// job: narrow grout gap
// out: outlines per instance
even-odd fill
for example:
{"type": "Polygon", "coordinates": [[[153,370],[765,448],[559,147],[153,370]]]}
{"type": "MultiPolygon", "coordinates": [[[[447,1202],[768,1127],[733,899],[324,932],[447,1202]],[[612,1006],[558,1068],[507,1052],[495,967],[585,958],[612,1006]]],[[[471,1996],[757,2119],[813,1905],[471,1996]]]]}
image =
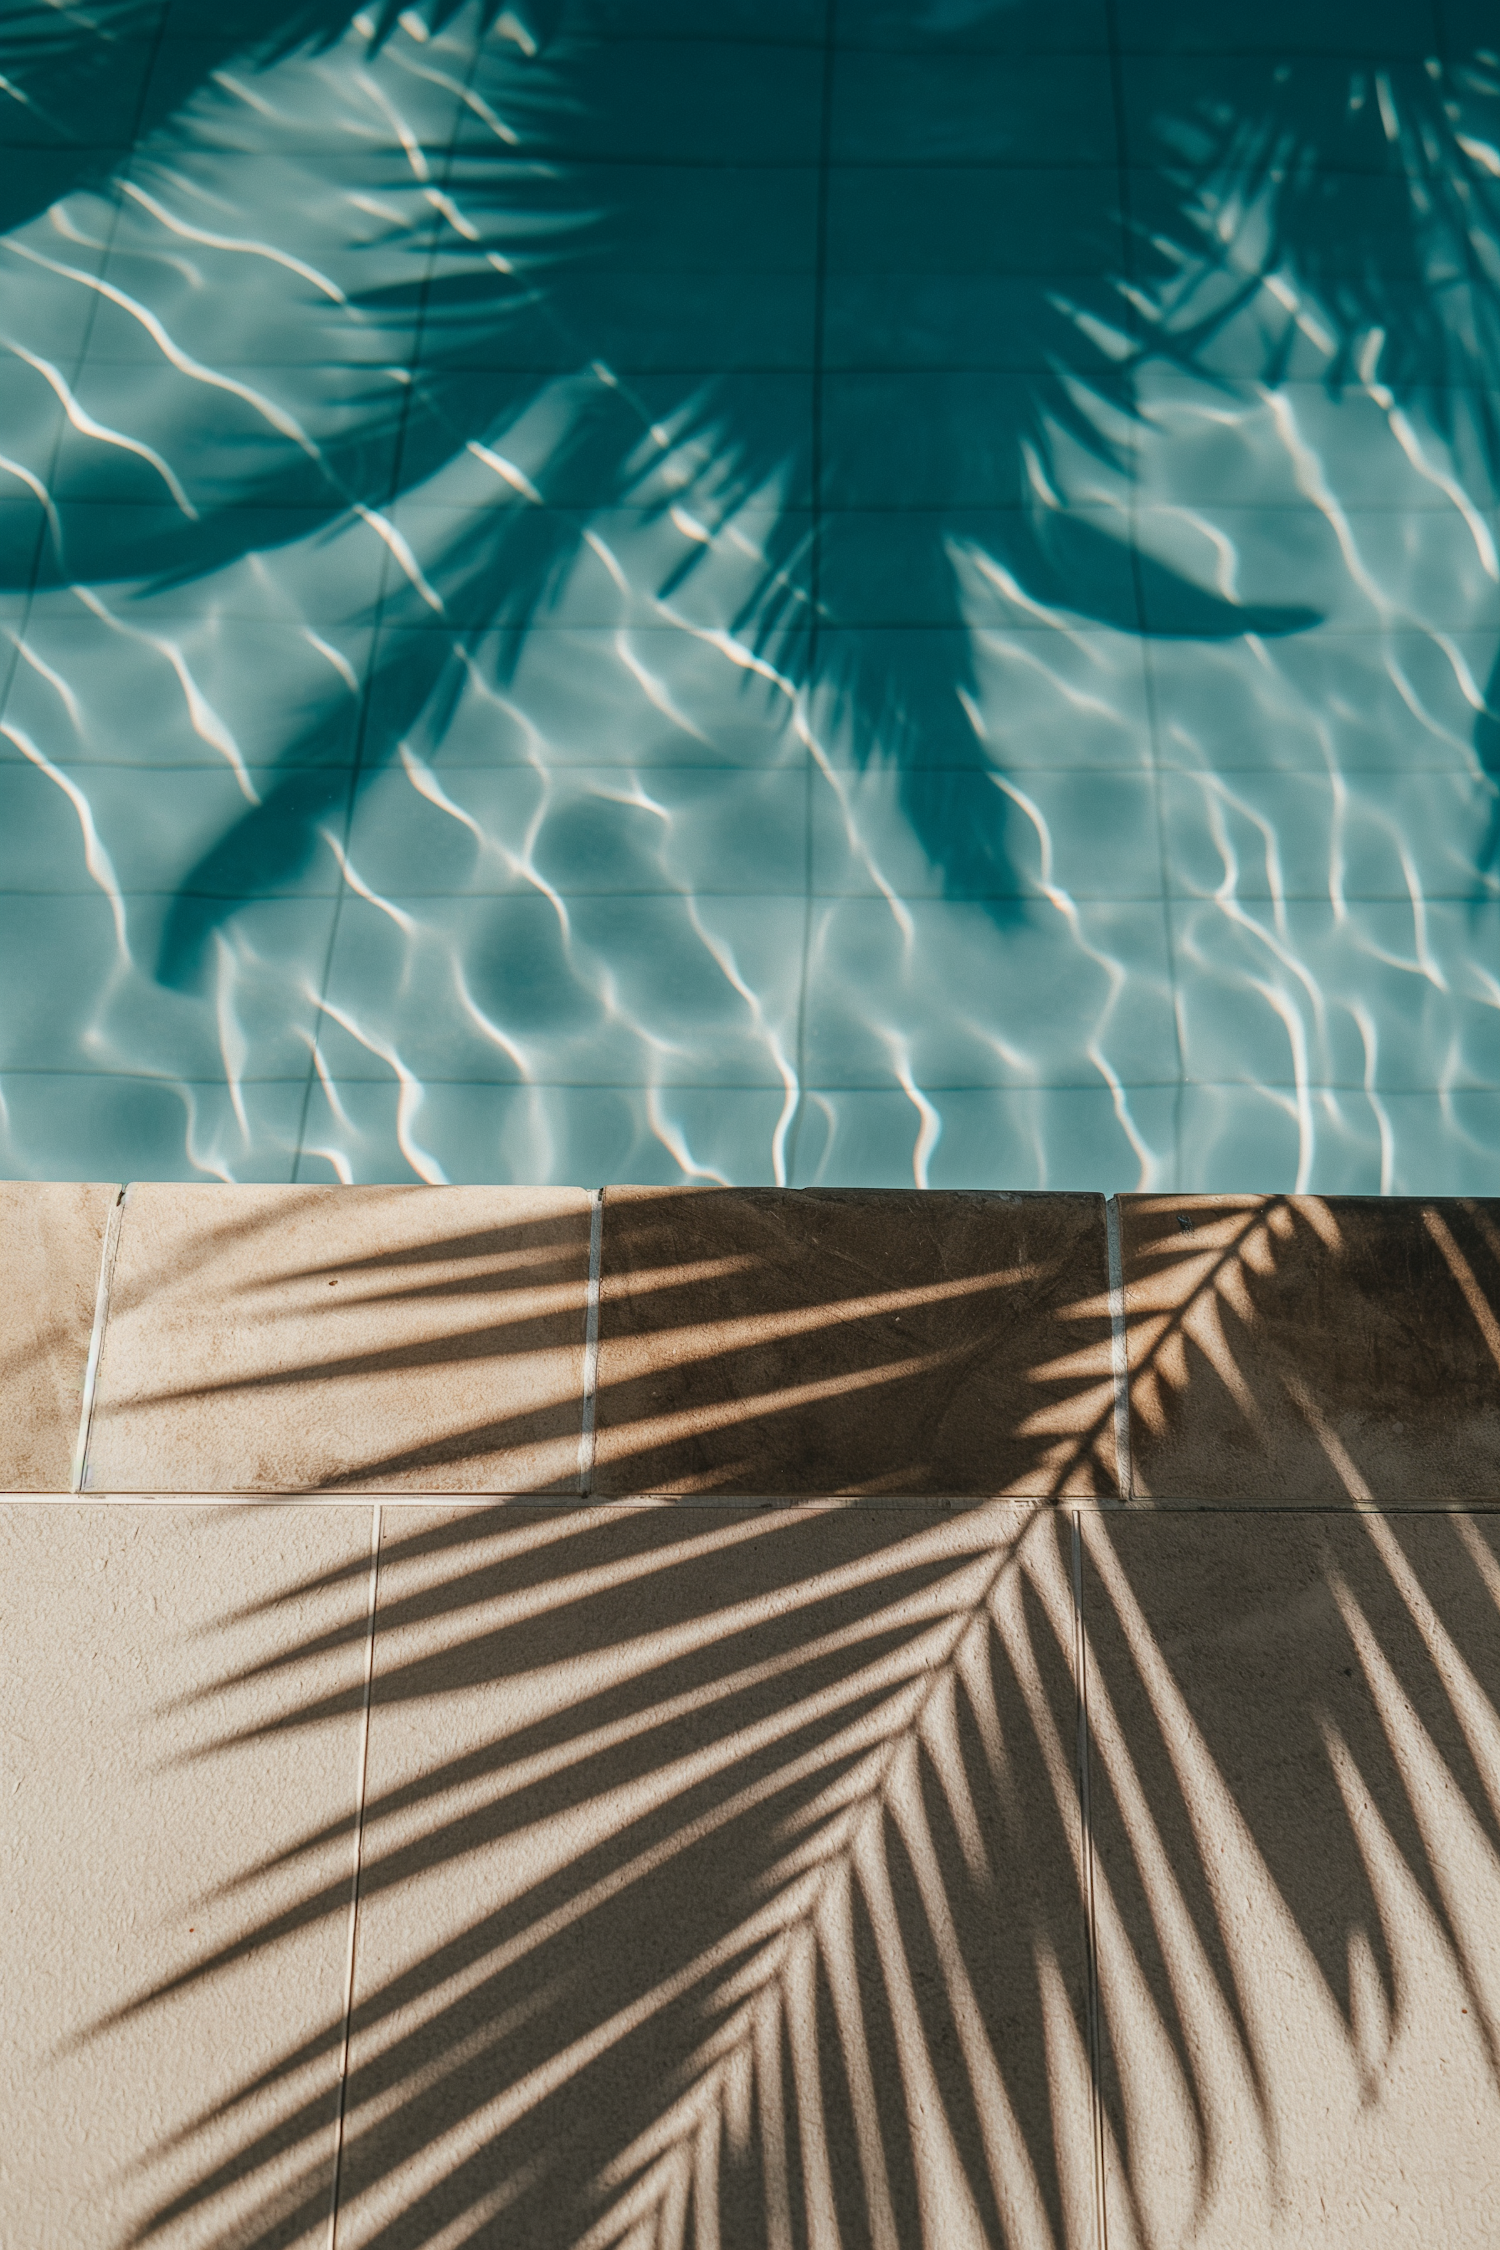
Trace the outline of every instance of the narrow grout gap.
{"type": "Polygon", "coordinates": [[[601,1187],[592,1191],[590,1223],[589,1265],[587,1290],[578,1467],[578,1496],[589,1497],[595,1464],[597,1379],[598,1371],[603,1202],[605,1190],[601,1187]]]}
{"type": "Polygon", "coordinates": [[[1099,1981],[1091,1796],[1090,1735],[1087,1683],[1087,1645],[1084,1620],[1082,1509],[1071,1511],[1071,1569],[1074,1621],[1074,1649],[1077,1738],[1076,1744],[1081,1872],[1083,1881],[1084,1946],[1095,2234],[1097,2250],[1107,2250],[1106,2142],[1102,2080],[1102,2032],[1099,1981]]]}
{"type": "Polygon", "coordinates": [[[1131,1446],[1128,1351],[1124,1303],[1123,1262],[1118,1197],[1111,1194],[1105,1203],[1107,1264],[1117,1486],[1120,1500],[1127,1503],[1133,1496],[1133,1473],[1131,1446]]]}
{"type": "Polygon", "coordinates": [[[71,1491],[81,1494],[87,1487],[88,1457],[100,1361],[108,1318],[113,1272],[118,1250],[124,1206],[129,1186],[121,1185],[110,1210],[103,1239],[92,1329],[82,1388],[79,1426],[71,1472],[71,1491]]]}
{"type": "Polygon", "coordinates": [[[378,1502],[372,1509],[367,1627],[355,1804],[354,1834],[342,2035],[338,2067],[338,2098],[328,2220],[328,2250],[336,2250],[340,2190],[346,2119],[348,2073],[355,1985],[357,1928],[372,1695],[382,1509],[378,1502]]]}

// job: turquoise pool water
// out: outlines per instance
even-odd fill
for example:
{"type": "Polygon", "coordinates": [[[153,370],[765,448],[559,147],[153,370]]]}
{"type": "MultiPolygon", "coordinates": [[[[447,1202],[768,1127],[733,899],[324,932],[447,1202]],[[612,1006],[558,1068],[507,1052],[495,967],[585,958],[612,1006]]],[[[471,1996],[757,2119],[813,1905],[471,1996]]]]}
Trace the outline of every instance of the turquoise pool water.
{"type": "Polygon", "coordinates": [[[1500,1141],[1500,22],[1476,0],[1278,0],[1236,11],[1184,0],[524,0],[503,9],[104,0],[7,9],[0,23],[0,384],[0,1170],[21,1176],[741,1182],[1457,1191],[1493,1188],[1500,1141]]]}

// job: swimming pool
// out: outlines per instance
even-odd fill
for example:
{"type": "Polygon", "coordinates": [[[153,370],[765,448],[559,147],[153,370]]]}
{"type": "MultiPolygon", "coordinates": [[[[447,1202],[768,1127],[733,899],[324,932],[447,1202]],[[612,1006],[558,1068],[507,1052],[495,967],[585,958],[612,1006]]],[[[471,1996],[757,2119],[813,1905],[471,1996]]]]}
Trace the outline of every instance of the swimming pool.
{"type": "Polygon", "coordinates": [[[0,486],[0,1171],[37,1177],[601,1181],[1461,1192],[1491,1187],[1500,1140],[1500,38],[1475,0],[1205,10],[1181,0],[597,0],[356,12],[238,0],[106,0],[10,13],[3,29],[0,486]]]}

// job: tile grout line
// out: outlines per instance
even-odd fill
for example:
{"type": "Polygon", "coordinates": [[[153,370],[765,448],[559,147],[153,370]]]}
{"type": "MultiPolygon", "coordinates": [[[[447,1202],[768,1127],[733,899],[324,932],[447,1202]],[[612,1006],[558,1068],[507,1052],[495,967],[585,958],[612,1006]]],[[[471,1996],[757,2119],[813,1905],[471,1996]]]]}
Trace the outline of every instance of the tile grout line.
{"type": "MultiPolygon", "coordinates": [[[[319,1064],[344,903],[350,890],[347,861],[365,768],[365,750],[369,731],[371,703],[383,635],[386,631],[392,549],[381,558],[366,668],[360,679],[359,704],[343,806],[341,859],[320,980],[316,993],[308,1066],[303,1079],[301,1108],[292,1155],[290,1182],[297,1183],[304,1153],[314,1084],[322,1075],[319,1064]]],[[[428,224],[423,276],[418,286],[417,311],[388,474],[376,516],[385,516],[398,504],[412,412],[413,388],[419,384],[435,264],[442,223],[441,216],[428,224]]],[[[444,149],[440,177],[444,188],[451,178],[459,116],[458,106],[444,149]]],[[[479,44],[474,44],[464,73],[463,86],[466,91],[478,66],[479,44]]],[[[422,1174],[428,1185],[449,1185],[439,1165],[435,1182],[422,1174]]]]}
{"type": "Polygon", "coordinates": [[[795,1092],[790,1094],[772,1141],[773,1172],[777,1186],[795,1186],[807,1095],[807,1051],[814,915],[816,767],[815,736],[822,594],[823,520],[823,413],[828,227],[833,88],[837,54],[837,0],[824,0],[816,199],[814,214],[813,308],[810,369],[808,606],[809,630],[804,691],[799,699],[804,726],[802,767],[803,797],[802,916],[794,1054],[795,1092]]]}
{"type": "Polygon", "coordinates": [[[71,1472],[71,1491],[81,1494],[86,1488],[89,1450],[99,1368],[108,1316],[114,1266],[118,1250],[127,1185],[120,1185],[110,1210],[103,1238],[92,1329],[82,1389],[79,1426],[71,1472]]]}
{"type": "Polygon", "coordinates": [[[1116,1478],[1120,1500],[1127,1503],[1133,1496],[1133,1469],[1131,1449],[1128,1352],[1124,1302],[1123,1263],[1118,1198],[1111,1194],[1105,1202],[1111,1365],[1114,1400],[1114,1428],[1116,1459],[1116,1478]]]}
{"type": "Polygon", "coordinates": [[[1182,1009],[1175,964],[1176,930],[1170,884],[1171,861],[1162,804],[1163,762],[1156,673],[1141,564],[1140,531],[1140,481],[1141,429],[1139,373],[1142,355],[1138,293],[1136,214],[1132,190],[1129,121],[1118,16],[1120,0],[1104,0],[1116,158],[1126,328],[1133,350],[1130,384],[1129,488],[1126,515],[1127,545],[1150,762],[1151,798],[1154,809],[1164,958],[1171,998],[1171,1012],[1177,1065],[1172,1134],[1172,1184],[1180,1186],[1182,1167],[1182,1115],[1187,1075],[1182,1009]]]}
{"type": "Polygon", "coordinates": [[[362,1844],[371,1713],[382,1509],[378,1501],[372,1509],[367,1629],[357,1777],[342,2037],[338,2068],[338,2102],[335,2129],[335,2144],[328,2219],[328,2250],[336,2250],[336,2242],[346,2117],[347,2091],[356,1962],[357,1921],[362,1863],[362,1844]]]}
{"type": "Polygon", "coordinates": [[[598,1373],[603,1201],[603,1187],[592,1190],[579,1449],[578,1454],[578,1496],[589,1497],[595,1464],[597,1377],[598,1373]]]}
{"type": "Polygon", "coordinates": [[[1102,2072],[1102,2038],[1099,1990],[1091,1795],[1090,1738],[1087,1686],[1087,1646],[1084,1625],[1083,1583],[1082,1510],[1072,1510],[1071,1547],[1077,1735],[1077,1769],[1083,1890],[1087,2027],[1090,2088],[1091,2147],[1094,2194],[1094,2226],[1097,2250],[1107,2250],[1107,2210],[1102,2072]]]}

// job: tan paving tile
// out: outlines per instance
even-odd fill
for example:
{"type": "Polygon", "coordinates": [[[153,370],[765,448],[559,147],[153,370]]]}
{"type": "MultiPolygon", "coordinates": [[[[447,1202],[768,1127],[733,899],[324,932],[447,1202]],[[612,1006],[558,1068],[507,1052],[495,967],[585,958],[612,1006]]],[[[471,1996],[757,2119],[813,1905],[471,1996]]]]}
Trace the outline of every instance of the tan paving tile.
{"type": "Polygon", "coordinates": [[[104,1238],[119,1189],[107,1185],[0,1182],[0,1491],[65,1491],[71,1483],[104,1238]]]}
{"type": "Polygon", "coordinates": [[[966,1496],[1094,1494],[1115,1492],[1103,1200],[1083,1195],[609,1189],[604,1202],[596,1491],[609,1494],[710,1491],[787,1496],[858,1492],[966,1496]]]}
{"type": "Polygon", "coordinates": [[[1132,1450],[1136,1492],[1158,1498],[1254,1504],[1374,1500],[1404,1505],[1500,1497],[1500,1202],[1377,1198],[1121,1197],[1122,1243],[1131,1372],[1132,1450]]]}
{"type": "Polygon", "coordinates": [[[1103,2011],[1111,2247],[1170,2244],[1201,2250],[1316,2244],[1323,2250],[1488,2250],[1500,2194],[1500,1519],[1488,1516],[1390,1515],[1118,1514],[1085,1517],[1094,1880],[1103,2011]]]}
{"type": "Polygon", "coordinates": [[[99,1376],[88,1468],[89,1488],[114,1491],[436,1491],[577,1490],[590,1214],[588,1196],[577,1190],[472,1188],[281,1188],[147,1185],[128,1189],[99,1376]]]}
{"type": "Polygon", "coordinates": [[[606,2242],[886,2242],[912,2246],[1087,2239],[1091,2185],[1066,1528],[1050,1509],[740,1508],[690,1503],[594,1510],[385,1508],[339,2250],[502,2239],[540,2250],[606,2242]]]}
{"type": "Polygon", "coordinates": [[[343,2008],[368,1602],[370,1511],[366,1508],[129,1508],[62,1502],[0,1507],[3,1685],[0,1976],[6,1996],[0,2107],[6,2120],[0,2174],[0,2240],[21,2250],[96,2250],[146,2237],[166,2250],[234,2242],[238,2250],[327,2241],[339,2048],[325,2036],[343,2008]]]}

